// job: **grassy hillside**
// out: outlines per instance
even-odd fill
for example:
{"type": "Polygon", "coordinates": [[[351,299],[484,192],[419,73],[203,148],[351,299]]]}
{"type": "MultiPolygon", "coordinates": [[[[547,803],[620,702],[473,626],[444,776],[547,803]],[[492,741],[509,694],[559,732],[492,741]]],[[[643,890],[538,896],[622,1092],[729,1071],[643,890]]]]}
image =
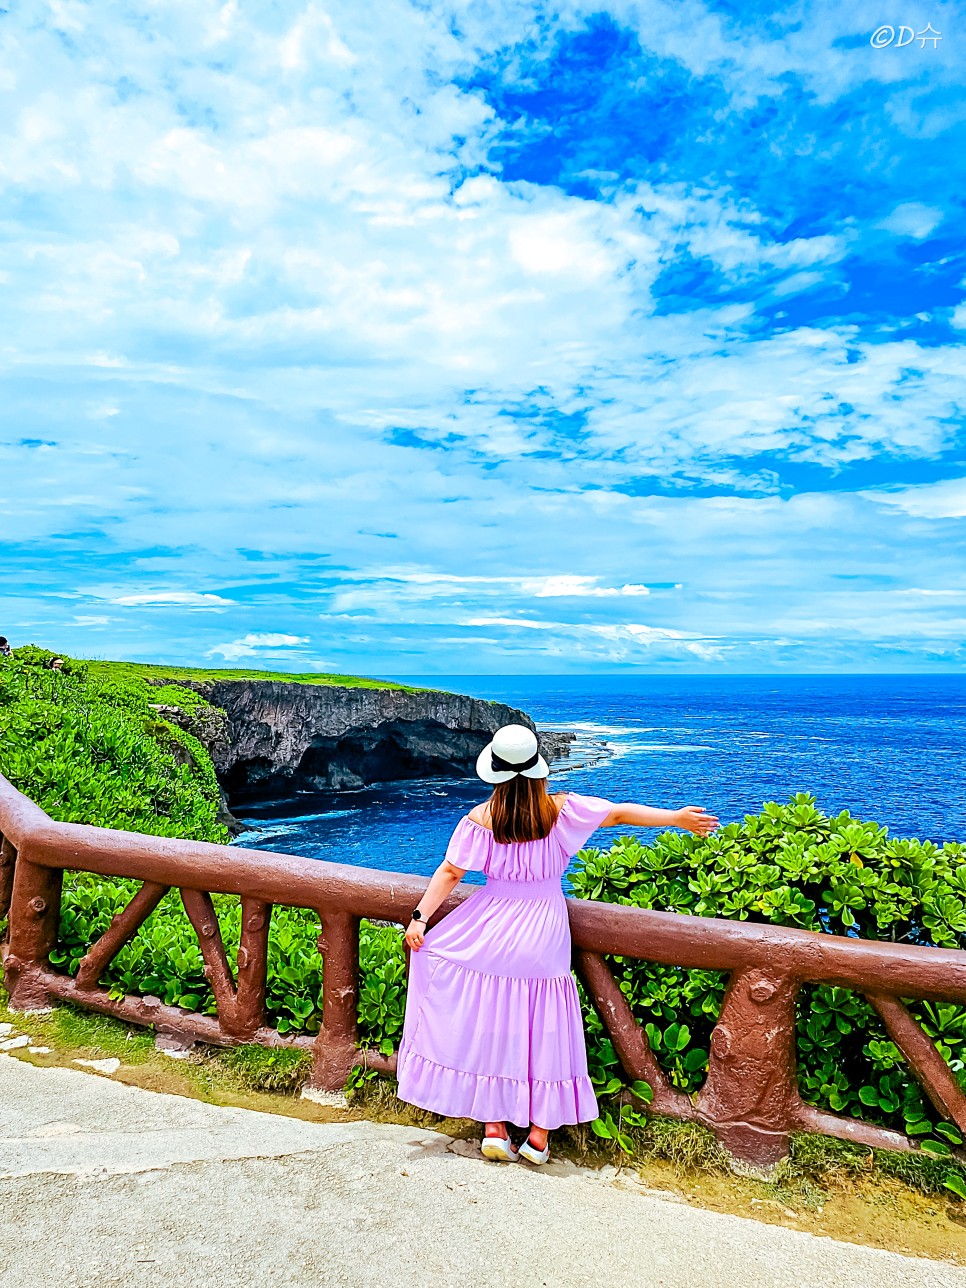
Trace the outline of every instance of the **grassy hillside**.
{"type": "Polygon", "coordinates": [[[148,685],[144,679],[91,672],[85,663],[64,657],[62,671],[47,670],[46,662],[55,655],[33,646],[24,646],[10,659],[0,659],[0,772],[58,821],[85,823],[164,836],[226,842],[230,835],[219,819],[221,798],[211,759],[199,740],[162,717],[152,704],[178,705],[185,709],[205,705],[201,696],[181,687],[148,685]]]}
{"type": "Polygon", "coordinates": [[[333,673],[291,673],[242,668],[218,668],[184,667],[163,664],[89,660],[85,663],[89,676],[100,679],[123,680],[146,680],[169,679],[178,681],[189,680],[199,682],[233,680],[252,680],[371,689],[425,692],[430,690],[386,680],[333,673]]]}

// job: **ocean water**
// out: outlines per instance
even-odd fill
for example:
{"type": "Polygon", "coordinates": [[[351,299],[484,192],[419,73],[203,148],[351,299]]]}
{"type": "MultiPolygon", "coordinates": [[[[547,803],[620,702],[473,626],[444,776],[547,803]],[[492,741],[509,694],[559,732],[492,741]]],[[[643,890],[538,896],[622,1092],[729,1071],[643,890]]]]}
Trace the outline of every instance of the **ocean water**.
{"type": "MultiPolygon", "coordinates": [[[[828,814],[844,810],[889,826],[891,834],[966,842],[966,676],[782,676],[778,677],[615,676],[407,677],[397,678],[508,703],[529,713],[539,727],[570,729],[580,736],[580,749],[600,758],[582,768],[555,770],[551,788],[664,807],[701,804],[725,823],[759,811],[764,801],[784,801],[795,792],[810,792],[828,814]]],[[[236,813],[252,828],[235,842],[243,846],[410,873],[430,874],[442,858],[450,835],[460,816],[489,793],[478,779],[400,782],[352,792],[297,793],[285,799],[236,806],[236,813]]],[[[616,833],[602,828],[588,844],[606,846],[616,833]]],[[[649,829],[623,829],[647,838],[649,829]]]]}

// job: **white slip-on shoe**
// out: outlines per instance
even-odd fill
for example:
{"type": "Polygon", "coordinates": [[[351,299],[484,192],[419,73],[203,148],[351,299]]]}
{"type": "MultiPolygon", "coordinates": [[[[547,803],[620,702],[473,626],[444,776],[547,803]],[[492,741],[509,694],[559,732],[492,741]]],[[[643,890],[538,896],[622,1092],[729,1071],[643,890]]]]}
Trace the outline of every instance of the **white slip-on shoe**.
{"type": "Polygon", "coordinates": [[[524,1158],[533,1164],[538,1165],[544,1164],[548,1161],[549,1155],[549,1140],[546,1147],[542,1151],[538,1151],[530,1142],[528,1138],[520,1147],[518,1152],[519,1156],[524,1158]]]}
{"type": "Polygon", "coordinates": [[[493,1161],[514,1162],[518,1160],[518,1152],[508,1137],[496,1137],[484,1136],[481,1145],[481,1151],[485,1157],[493,1161]]]}

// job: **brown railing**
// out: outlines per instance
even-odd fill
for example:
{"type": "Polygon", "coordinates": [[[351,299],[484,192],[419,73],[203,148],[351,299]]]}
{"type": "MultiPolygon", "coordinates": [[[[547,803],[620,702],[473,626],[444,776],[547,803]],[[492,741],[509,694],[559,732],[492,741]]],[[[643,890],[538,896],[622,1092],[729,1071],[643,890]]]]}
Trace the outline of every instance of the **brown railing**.
{"type": "MultiPolygon", "coordinates": [[[[356,1045],[360,917],[405,923],[428,882],[420,878],[236,848],[54,822],[0,775],[0,919],[9,911],[7,939],[2,947],[5,981],[15,1010],[38,1009],[60,999],[188,1039],[226,1045],[241,1042],[312,1047],[309,1088],[337,1091],[356,1064],[392,1072],[395,1060],[356,1045]],[[98,982],[106,967],[172,887],[178,889],[199,941],[218,1016],[205,1016],[142,997],[113,998],[98,982]],[[284,1038],[265,1024],[264,1010],[269,922],[274,904],[313,909],[320,917],[323,970],[322,1026],[317,1037],[284,1038]],[[74,979],[52,969],[48,959],[57,939],[63,870],[139,879],[143,886],[81,961],[74,979]],[[242,926],[235,972],[229,964],[211,901],[212,892],[241,896],[242,926]]],[[[600,1014],[627,1075],[651,1084],[654,1111],[708,1125],[734,1157],[764,1166],[786,1155],[790,1131],[810,1130],[877,1147],[910,1150],[917,1144],[896,1131],[817,1109],[802,1102],[796,1078],[795,1003],[801,984],[822,982],[856,990],[868,999],[939,1113],[966,1132],[966,1097],[933,1042],[899,999],[912,998],[966,1003],[966,952],[870,942],[792,929],[658,912],[580,900],[568,900],[577,969],[600,1014]],[[694,1100],[669,1084],[604,958],[611,954],[685,967],[727,971],[731,977],[711,1039],[708,1076],[694,1100]]],[[[457,892],[438,914],[442,915],[470,892],[457,892]]]]}

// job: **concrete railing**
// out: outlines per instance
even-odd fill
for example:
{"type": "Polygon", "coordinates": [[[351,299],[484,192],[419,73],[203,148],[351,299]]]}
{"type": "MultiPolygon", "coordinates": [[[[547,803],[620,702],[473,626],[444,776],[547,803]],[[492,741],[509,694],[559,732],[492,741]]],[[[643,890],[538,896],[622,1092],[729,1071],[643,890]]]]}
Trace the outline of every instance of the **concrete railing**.
{"type": "MultiPolygon", "coordinates": [[[[357,1064],[391,1073],[396,1059],[357,1046],[359,920],[366,917],[405,924],[428,884],[422,878],[271,853],[55,822],[0,775],[0,918],[9,915],[2,951],[5,981],[14,1009],[29,1011],[61,999],[172,1035],[217,1044],[251,1043],[312,1047],[309,1087],[337,1091],[357,1064]],[[139,996],[114,997],[98,983],[107,966],[172,888],[177,888],[200,945],[218,1015],[203,1015],[139,996]],[[269,924],[274,904],[311,909],[320,917],[323,963],[322,1022],[318,1037],[283,1037],[264,1023],[269,924]],[[62,877],[65,869],[139,880],[144,884],[82,960],[74,978],[53,970],[49,958],[58,936],[62,877]],[[243,921],[235,970],[228,961],[210,896],[215,893],[240,896],[243,921]]],[[[796,997],[804,983],[827,983],[864,994],[939,1113],[966,1132],[966,1097],[933,1042],[899,999],[915,998],[966,1004],[966,952],[880,943],[791,929],[570,899],[568,905],[578,973],[599,1012],[629,1079],[647,1081],[653,1090],[652,1111],[707,1124],[735,1158],[768,1166],[787,1154],[790,1131],[810,1130],[877,1147],[912,1151],[918,1145],[900,1133],[857,1119],[827,1113],[803,1102],[797,1084],[795,1041],[796,997]],[[694,1099],[671,1086],[607,964],[607,955],[728,972],[730,979],[711,1039],[708,1076],[694,1099]]],[[[458,890],[436,915],[442,916],[471,892],[458,890]]]]}

